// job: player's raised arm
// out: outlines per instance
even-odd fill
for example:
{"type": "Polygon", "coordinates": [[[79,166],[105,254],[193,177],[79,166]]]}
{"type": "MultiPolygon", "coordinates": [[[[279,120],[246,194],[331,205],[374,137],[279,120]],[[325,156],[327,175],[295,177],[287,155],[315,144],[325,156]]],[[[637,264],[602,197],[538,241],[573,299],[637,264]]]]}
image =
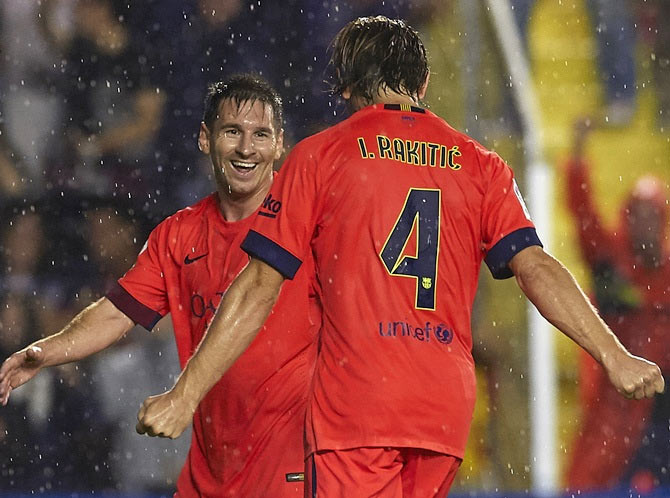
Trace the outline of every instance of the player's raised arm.
{"type": "Polygon", "coordinates": [[[249,264],[238,276],[224,295],[215,316],[198,348],[186,365],[173,388],[165,393],[147,398],[139,411],[137,429],[139,433],[163,437],[176,438],[189,426],[194,412],[200,401],[249,345],[263,325],[271,310],[279,294],[284,278],[278,271],[260,260],[252,258],[249,264]]]}
{"type": "Polygon", "coordinates": [[[35,342],[15,353],[5,360],[0,368],[0,402],[3,406],[7,404],[11,391],[29,381],[43,368],[80,360],[104,349],[115,342],[134,326],[133,321],[120,311],[106,298],[101,298],[74,317],[60,332],[35,342]]]}
{"type": "Polygon", "coordinates": [[[604,367],[610,380],[617,390],[625,396],[640,399],[644,397],[651,397],[664,391],[664,380],[658,365],[630,354],[599,316],[567,269],[555,259],[546,253],[538,246],[532,246],[523,250],[513,257],[509,264],[521,289],[546,319],[588,352],[597,361],[604,367]]]}

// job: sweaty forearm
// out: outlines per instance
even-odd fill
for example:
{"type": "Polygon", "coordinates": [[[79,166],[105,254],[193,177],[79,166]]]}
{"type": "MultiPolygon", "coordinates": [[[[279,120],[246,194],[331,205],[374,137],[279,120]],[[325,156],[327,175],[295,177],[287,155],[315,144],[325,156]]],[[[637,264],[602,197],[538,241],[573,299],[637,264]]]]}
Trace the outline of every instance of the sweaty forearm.
{"type": "Polygon", "coordinates": [[[30,346],[37,346],[41,348],[44,354],[44,366],[51,366],[80,360],[104,349],[120,339],[134,324],[125,314],[120,311],[106,298],[102,298],[89,306],[73,318],[60,332],[35,342],[30,346]]]}
{"type": "Polygon", "coordinates": [[[179,393],[187,397],[193,409],[249,345],[263,325],[277,298],[283,279],[280,275],[262,263],[253,261],[243,270],[224,295],[215,316],[198,348],[179,378],[175,388],[179,393]]]}
{"type": "Polygon", "coordinates": [[[616,337],[600,317],[568,270],[552,257],[543,252],[541,256],[530,264],[517,267],[515,272],[519,285],[528,298],[548,321],[583,348],[601,364],[614,354],[626,352],[616,337]]]}

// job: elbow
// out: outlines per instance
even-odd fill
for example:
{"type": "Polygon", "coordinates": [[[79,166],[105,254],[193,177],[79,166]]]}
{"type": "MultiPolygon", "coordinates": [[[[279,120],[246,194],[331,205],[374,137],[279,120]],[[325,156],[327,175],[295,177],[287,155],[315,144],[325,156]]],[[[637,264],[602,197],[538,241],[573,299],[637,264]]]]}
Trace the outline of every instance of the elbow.
{"type": "Polygon", "coordinates": [[[557,260],[545,252],[539,247],[532,247],[516,255],[510,264],[510,266],[522,291],[527,295],[534,289],[547,283],[555,280],[555,276],[563,267],[557,260]]]}

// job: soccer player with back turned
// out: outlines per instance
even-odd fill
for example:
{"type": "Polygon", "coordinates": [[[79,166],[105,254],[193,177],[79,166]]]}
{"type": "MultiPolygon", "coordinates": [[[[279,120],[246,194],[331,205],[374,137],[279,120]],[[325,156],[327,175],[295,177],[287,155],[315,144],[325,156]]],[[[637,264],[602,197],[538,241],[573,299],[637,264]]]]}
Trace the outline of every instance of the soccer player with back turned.
{"type": "MultiPolygon", "coordinates": [[[[150,330],[165,314],[171,313],[181,366],[185,364],[201,340],[225,290],[249,260],[239,247],[273,181],[273,163],[282,153],[282,105],[279,96],[264,80],[245,74],[210,86],[199,136],[199,147],[211,160],[217,192],[167,218],[154,229],[135,264],[108,295],[79,314],[62,332],[41,340],[9,357],[0,370],[0,399],[5,405],[12,389],[28,381],[43,367],[79,360],[114,343],[136,323],[150,330]]],[[[176,498],[266,497],[295,498],[303,496],[303,434],[306,400],[316,355],[316,339],[321,315],[311,283],[314,272],[313,263],[302,270],[291,285],[285,287],[273,314],[249,349],[203,399],[189,408],[194,415],[191,448],[177,483],[176,498]]],[[[149,431],[150,435],[171,436],[160,431],[149,431]]]]}
{"type": "Polygon", "coordinates": [[[546,318],[601,362],[614,386],[627,396],[639,398],[662,391],[665,385],[657,365],[629,354],[595,312],[568,271],[543,250],[510,168],[499,157],[418,105],[427,88],[429,72],[424,47],[416,32],[401,21],[376,17],[359,19],[346,25],[335,38],[331,60],[335,91],[348,101],[355,112],[349,119],[299,143],[289,155],[268,197],[278,207],[272,212],[262,209],[241,247],[253,257],[226,294],[204,340],[171,391],[147,400],[139,412],[140,424],[147,430],[176,434],[189,424],[191,408],[253,339],[271,309],[284,280],[293,278],[313,253],[322,294],[323,316],[321,347],[307,413],[307,492],[321,498],[446,496],[462,457],[476,398],[470,316],[482,260],[497,279],[515,276],[522,290],[546,318]]]}

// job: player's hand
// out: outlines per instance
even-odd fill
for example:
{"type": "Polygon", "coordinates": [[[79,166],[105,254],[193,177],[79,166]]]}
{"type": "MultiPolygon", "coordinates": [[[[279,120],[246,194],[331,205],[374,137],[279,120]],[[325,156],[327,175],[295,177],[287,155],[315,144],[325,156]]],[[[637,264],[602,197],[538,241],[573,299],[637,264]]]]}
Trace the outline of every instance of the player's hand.
{"type": "Polygon", "coordinates": [[[32,379],[44,366],[44,352],[40,347],[34,346],[30,346],[13,354],[5,360],[0,368],[0,403],[3,407],[7,404],[12,390],[17,388],[32,379]]]}
{"type": "Polygon", "coordinates": [[[643,358],[632,355],[628,353],[621,353],[604,362],[610,381],[619,392],[628,398],[640,399],[645,398],[651,398],[657,393],[663,393],[665,385],[660,368],[654,363],[643,358]]]}
{"type": "Polygon", "coordinates": [[[143,403],[138,414],[138,421],[136,429],[139,434],[146,434],[153,437],[156,436],[174,439],[180,436],[183,432],[190,424],[196,407],[173,389],[160,395],[148,397],[143,403]]]}

